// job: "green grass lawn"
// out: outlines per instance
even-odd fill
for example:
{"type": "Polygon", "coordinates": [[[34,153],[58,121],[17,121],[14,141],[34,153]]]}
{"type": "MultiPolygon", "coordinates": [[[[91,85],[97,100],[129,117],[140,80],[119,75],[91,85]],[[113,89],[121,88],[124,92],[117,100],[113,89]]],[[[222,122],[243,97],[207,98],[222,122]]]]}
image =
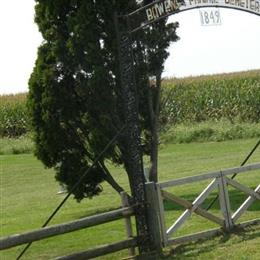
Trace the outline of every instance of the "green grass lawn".
{"type": "MultiPolygon", "coordinates": [[[[22,154],[20,155],[0,155],[1,207],[1,218],[0,222],[1,236],[5,236],[23,232],[38,228],[42,225],[65,195],[57,195],[60,186],[54,181],[54,171],[45,169],[31,154],[22,154]]],[[[256,143],[257,139],[222,142],[179,144],[163,146],[160,151],[160,157],[159,176],[161,181],[199,174],[215,170],[238,166],[256,143]]],[[[165,259],[206,259],[210,258],[217,259],[260,259],[260,227],[250,227],[245,232],[222,236],[204,242],[193,243],[165,249],[165,259]]],[[[86,249],[97,245],[125,239],[124,220],[111,223],[33,243],[23,259],[48,259],[86,249]]],[[[78,203],[72,198],[68,201],[51,223],[54,224],[67,222],[110,209],[120,207],[120,197],[104,182],[104,191],[101,196],[78,203]]],[[[211,228],[216,226],[197,216],[192,216],[183,227],[179,230],[177,235],[181,235],[211,228]]],[[[190,185],[180,186],[174,189],[174,193],[187,199],[192,200],[206,187],[209,181],[205,181],[190,185]]],[[[168,202],[165,206],[165,215],[167,226],[171,225],[174,220],[184,211],[179,207],[168,202]]],[[[260,181],[260,171],[242,175],[237,179],[242,183],[254,188],[260,181]]],[[[232,210],[236,209],[247,196],[230,188],[232,210]]],[[[259,201],[253,204],[241,220],[260,218],[260,205],[259,201]]],[[[128,191],[127,179],[122,169],[111,166],[111,170],[120,184],[128,191]]],[[[0,252],[0,259],[7,260],[16,258],[23,246],[22,246],[0,252]]],[[[127,256],[127,250],[103,257],[100,259],[119,259],[127,256]]],[[[249,162],[259,162],[260,154],[259,148],[249,162]]],[[[219,209],[216,203],[210,212],[218,214],[219,209]]],[[[214,198],[214,192],[209,197],[214,198]]]]}

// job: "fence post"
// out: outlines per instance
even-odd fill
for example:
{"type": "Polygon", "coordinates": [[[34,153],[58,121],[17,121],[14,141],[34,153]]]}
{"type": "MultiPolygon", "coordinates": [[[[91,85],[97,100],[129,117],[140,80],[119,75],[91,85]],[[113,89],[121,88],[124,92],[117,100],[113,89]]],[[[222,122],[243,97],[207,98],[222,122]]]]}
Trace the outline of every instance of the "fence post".
{"type": "Polygon", "coordinates": [[[162,241],[160,227],[159,217],[159,213],[158,194],[156,188],[156,184],[153,182],[149,182],[145,184],[146,192],[147,204],[148,223],[150,236],[151,238],[151,242],[153,243],[152,248],[159,254],[163,253],[162,252],[162,241]]]}
{"type": "MultiPolygon", "coordinates": [[[[133,236],[133,232],[132,228],[131,217],[125,217],[125,223],[127,238],[132,238],[133,236]]],[[[120,193],[121,199],[122,207],[128,207],[130,206],[127,193],[123,191],[123,192],[120,193]]],[[[135,255],[135,249],[136,248],[132,247],[130,248],[129,249],[129,256],[131,257],[135,255]]]]}
{"type": "Polygon", "coordinates": [[[231,217],[231,213],[229,196],[228,191],[227,184],[225,176],[222,175],[222,172],[220,177],[218,177],[219,193],[219,198],[220,206],[223,216],[224,216],[225,226],[226,231],[230,231],[234,225],[231,217]]]}

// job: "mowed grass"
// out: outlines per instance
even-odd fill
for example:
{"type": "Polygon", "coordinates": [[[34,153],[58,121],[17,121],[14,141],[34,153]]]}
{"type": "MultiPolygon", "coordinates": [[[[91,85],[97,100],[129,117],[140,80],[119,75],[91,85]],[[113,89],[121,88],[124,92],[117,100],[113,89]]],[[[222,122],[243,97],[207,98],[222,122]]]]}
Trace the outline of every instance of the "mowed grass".
{"type": "MultiPolygon", "coordinates": [[[[54,171],[45,169],[30,153],[21,155],[0,155],[1,205],[1,236],[6,236],[39,228],[53,211],[65,195],[57,195],[60,186],[54,181],[54,171]]],[[[161,181],[195,175],[215,170],[239,166],[258,139],[243,140],[222,142],[180,144],[168,145],[161,147],[159,172],[161,181]]],[[[252,227],[242,232],[231,235],[222,236],[202,242],[183,245],[165,249],[165,259],[183,259],[187,258],[194,259],[260,259],[259,245],[260,241],[260,227],[252,227]]],[[[69,254],[109,242],[125,239],[124,220],[114,222],[33,243],[23,259],[51,259],[58,256],[69,254]]],[[[120,207],[120,198],[105,182],[103,185],[104,191],[101,196],[78,203],[71,197],[51,223],[56,224],[74,220],[97,213],[120,207]]],[[[177,236],[216,227],[214,224],[194,215],[184,225],[177,233],[177,236]]],[[[181,186],[168,190],[191,201],[209,184],[210,180],[190,185],[181,186]]],[[[165,219],[168,228],[182,213],[183,209],[173,204],[165,203],[165,219]]],[[[260,170],[250,173],[242,174],[236,179],[254,189],[260,182],[260,170]]],[[[242,193],[230,188],[231,205],[233,212],[247,196],[242,193]]],[[[110,166],[115,178],[129,192],[127,178],[122,169],[110,166]]],[[[260,205],[259,201],[253,204],[242,218],[241,221],[260,217],[260,205]]],[[[22,246],[0,252],[0,259],[7,260],[15,259],[24,246],[22,246]]],[[[101,259],[119,259],[127,256],[127,250],[99,258],[101,259]]],[[[260,149],[258,149],[248,163],[258,162],[260,157],[260,149]]],[[[211,209],[212,213],[219,215],[218,202],[211,209]]],[[[204,205],[214,198],[216,191],[214,191],[204,205]]]]}

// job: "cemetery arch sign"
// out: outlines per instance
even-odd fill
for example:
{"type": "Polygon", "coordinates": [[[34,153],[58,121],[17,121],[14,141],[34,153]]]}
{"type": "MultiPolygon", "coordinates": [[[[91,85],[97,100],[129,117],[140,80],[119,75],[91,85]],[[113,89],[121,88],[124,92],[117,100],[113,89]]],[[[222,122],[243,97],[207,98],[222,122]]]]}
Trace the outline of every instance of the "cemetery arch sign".
{"type": "Polygon", "coordinates": [[[130,33],[137,31],[146,26],[169,16],[177,13],[197,8],[214,7],[218,7],[238,10],[246,12],[260,16],[260,0],[158,0],[149,4],[138,9],[130,14],[126,15],[128,22],[128,28],[130,33]]]}

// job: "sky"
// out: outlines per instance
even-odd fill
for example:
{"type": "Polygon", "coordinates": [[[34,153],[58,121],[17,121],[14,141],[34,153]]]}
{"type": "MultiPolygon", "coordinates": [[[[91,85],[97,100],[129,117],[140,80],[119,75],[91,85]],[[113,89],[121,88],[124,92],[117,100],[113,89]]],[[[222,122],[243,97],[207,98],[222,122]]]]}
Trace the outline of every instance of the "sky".
{"type": "Polygon", "coordinates": [[[181,39],[177,42],[172,44],[169,49],[170,55],[165,64],[165,68],[164,77],[181,77],[193,75],[212,74],[245,70],[256,69],[260,69],[260,16],[236,10],[219,8],[221,20],[221,25],[215,26],[202,26],[200,19],[199,9],[190,10],[171,16],[170,18],[172,22],[179,21],[179,28],[176,32],[181,39]]]}
{"type": "MultiPolygon", "coordinates": [[[[177,33],[181,39],[177,42],[172,44],[169,49],[170,55],[165,64],[164,77],[180,77],[191,76],[248,70],[253,69],[260,69],[260,16],[234,10],[223,9],[220,9],[221,25],[215,26],[202,26],[198,9],[183,12],[170,17],[170,21],[178,21],[180,25],[177,33]]],[[[42,43],[42,39],[36,24],[34,24],[34,0],[27,0],[25,1],[17,0],[0,1],[0,72],[0,94],[8,94],[28,91],[28,80],[33,69],[36,58],[38,46],[42,43]]]]}
{"type": "Polygon", "coordinates": [[[33,69],[37,53],[37,47],[41,44],[42,39],[37,27],[34,23],[34,0],[0,0],[0,68],[0,94],[15,93],[28,91],[28,80],[33,69]]]}

